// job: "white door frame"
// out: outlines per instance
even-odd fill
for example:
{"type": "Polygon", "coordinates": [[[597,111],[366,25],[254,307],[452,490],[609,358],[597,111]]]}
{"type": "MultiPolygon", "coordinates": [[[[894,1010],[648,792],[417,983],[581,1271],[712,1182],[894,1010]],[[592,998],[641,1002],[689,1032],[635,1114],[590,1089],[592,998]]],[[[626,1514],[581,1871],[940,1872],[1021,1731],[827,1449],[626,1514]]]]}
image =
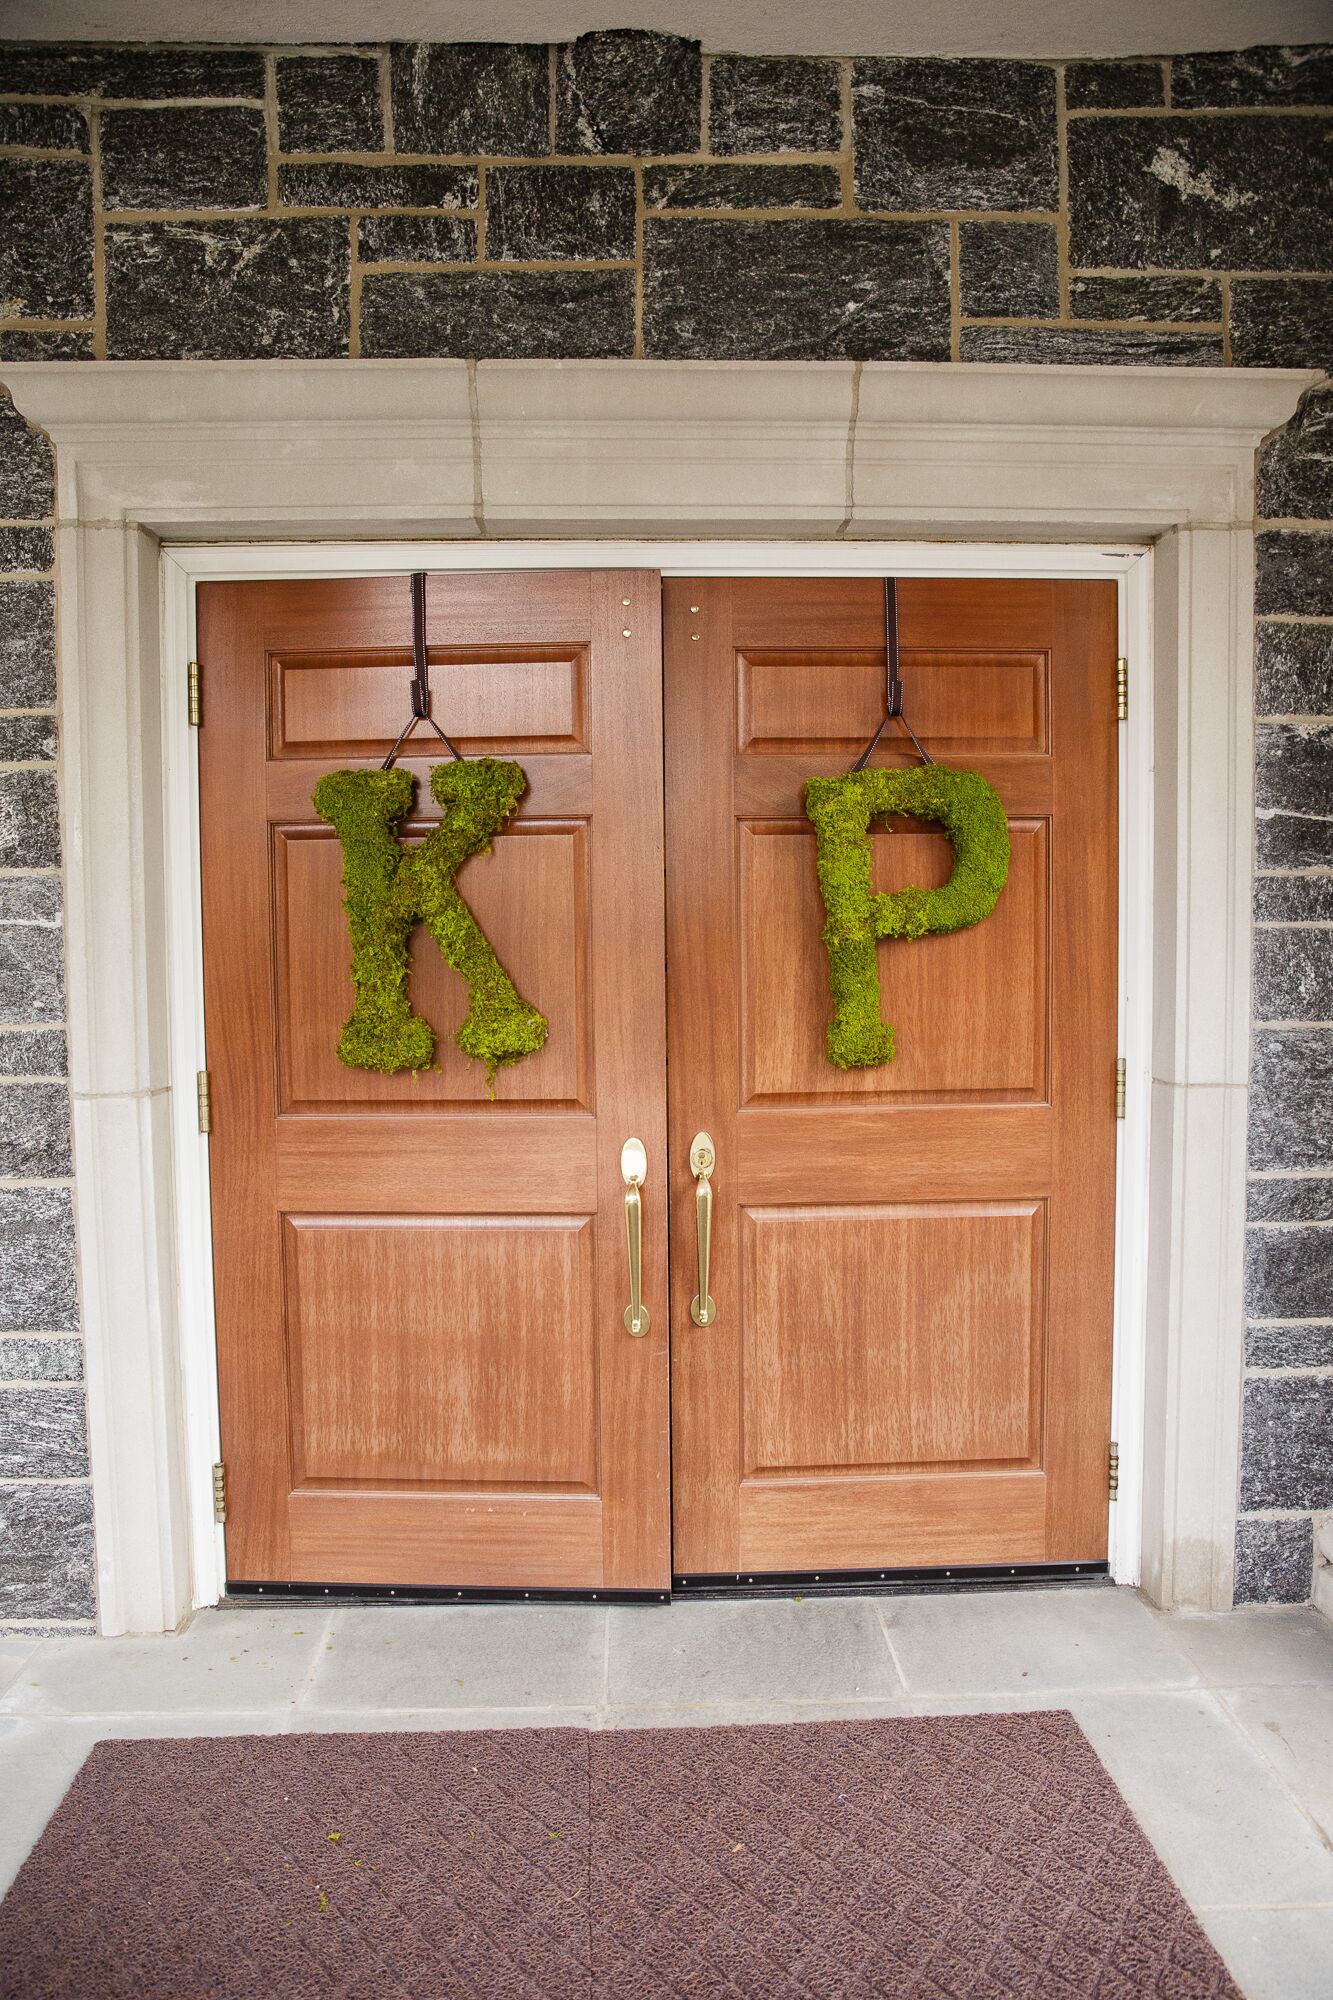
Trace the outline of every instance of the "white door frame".
{"type": "Polygon", "coordinates": [[[868,363],[341,363],[27,363],[0,367],[17,408],[56,444],[63,786],[76,1196],[102,1631],[170,1629],[195,1598],[189,1472],[205,1430],[194,1395],[187,1434],[184,1327],[200,1305],[181,1291],[182,1259],[197,1256],[176,1204],[199,1058],[176,1047],[170,935],[182,923],[172,815],[190,776],[170,754],[162,695],[185,661],[163,655],[162,543],[408,542],[475,567],[504,559],[491,544],[581,534],[624,562],[630,535],[652,543],[657,568],[666,538],[795,538],[809,561],[816,545],[924,542],[949,570],[959,558],[938,544],[1006,539],[1154,549],[1150,812],[1152,1020],[1139,1005],[1148,1177],[1125,1161],[1147,1218],[1140,1580],[1159,1604],[1230,1603],[1238,1469],[1252,842],[1253,455],[1258,440],[1289,417],[1312,372],[868,363]]]}
{"type": "MultiPolygon", "coordinates": [[[[1133,661],[1135,696],[1119,742],[1119,851],[1118,1048],[1127,1058],[1126,1118],[1117,1127],[1115,1288],[1112,1431],[1120,1450],[1120,1498],[1109,1510],[1111,1574],[1119,1584],[1140,1582],[1144,1367],[1146,1351],[1152,922],[1152,784],[1151,549],[1063,545],[872,543],[859,544],[649,543],[452,543],[435,544],[165,545],[163,551],[164,660],[187,661],[195,655],[195,585],[202,581],[242,581],[265,577],[349,577],[435,571],[640,567],[671,575],[980,576],[1095,578],[1116,582],[1119,602],[1118,651],[1133,661]]],[[[218,1602],[226,1586],[224,1532],[214,1520],[212,1466],[221,1457],[207,1140],[198,1133],[194,1104],[187,1090],[173,1092],[185,1467],[195,1608],[218,1602]]],[[[204,1030],[197,733],[188,723],[186,676],[168,673],[162,678],[172,1073],[182,1078],[208,1066],[204,1030]]]]}

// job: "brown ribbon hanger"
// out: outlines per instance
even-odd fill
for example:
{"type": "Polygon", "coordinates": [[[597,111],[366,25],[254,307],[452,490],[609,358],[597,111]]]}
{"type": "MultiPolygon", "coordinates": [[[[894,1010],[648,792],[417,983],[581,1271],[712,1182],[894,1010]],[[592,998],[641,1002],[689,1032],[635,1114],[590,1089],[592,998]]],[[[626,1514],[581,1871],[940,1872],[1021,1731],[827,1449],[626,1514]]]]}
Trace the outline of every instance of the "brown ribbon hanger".
{"type": "Polygon", "coordinates": [[[387,770],[394,766],[401,747],[420,721],[427,722],[455,759],[462,761],[462,754],[435,721],[431,713],[431,697],[428,678],[426,619],[426,572],[411,575],[414,666],[411,684],[411,713],[380,768],[387,770]]]}
{"type": "Polygon", "coordinates": [[[903,713],[903,686],[899,664],[899,637],[897,584],[895,579],[884,579],[885,613],[886,692],[886,714],[872,737],[852,766],[849,775],[865,768],[890,721],[897,719],[903,727],[924,764],[931,765],[934,761],[915,734],[903,713]]]}

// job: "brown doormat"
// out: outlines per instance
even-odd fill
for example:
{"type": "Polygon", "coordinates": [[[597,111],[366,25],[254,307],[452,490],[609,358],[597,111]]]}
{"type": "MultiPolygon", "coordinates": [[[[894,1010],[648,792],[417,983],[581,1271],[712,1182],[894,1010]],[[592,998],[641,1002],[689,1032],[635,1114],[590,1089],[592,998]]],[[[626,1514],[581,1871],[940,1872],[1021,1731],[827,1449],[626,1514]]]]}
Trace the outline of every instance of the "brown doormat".
{"type": "Polygon", "coordinates": [[[22,2000],[526,2000],[659,2000],[659,1996],[754,1996],[754,2000],[995,2000],[1016,1994],[1058,2000],[1241,1997],[1072,1716],[1048,1713],[590,1733],[571,1730],[300,1736],[104,1742],[95,1748],[0,1909],[0,1996],[22,2000]]]}

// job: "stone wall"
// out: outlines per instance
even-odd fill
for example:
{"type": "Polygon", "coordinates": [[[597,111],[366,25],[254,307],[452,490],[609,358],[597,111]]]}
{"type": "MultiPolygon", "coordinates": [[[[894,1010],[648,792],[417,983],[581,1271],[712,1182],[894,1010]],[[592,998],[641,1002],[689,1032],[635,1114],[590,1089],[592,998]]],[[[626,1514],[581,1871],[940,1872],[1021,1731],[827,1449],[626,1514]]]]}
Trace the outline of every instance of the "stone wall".
{"type": "MultiPolygon", "coordinates": [[[[568,45],[424,45],[326,50],[0,45],[0,374],[4,359],[404,356],[614,356],[1330,366],[1333,362],[1333,51],[1317,48],[1070,63],[710,57],[673,36],[594,33],[568,45]]],[[[1238,1595],[1300,1600],[1310,1588],[1312,1514],[1333,1507],[1333,513],[1333,393],[1316,392],[1261,456],[1254,1083],[1245,1401],[1238,1595]]],[[[65,1078],[49,451],[0,403],[0,1396],[0,1621],[76,1625],[94,1614],[65,1078]]]]}

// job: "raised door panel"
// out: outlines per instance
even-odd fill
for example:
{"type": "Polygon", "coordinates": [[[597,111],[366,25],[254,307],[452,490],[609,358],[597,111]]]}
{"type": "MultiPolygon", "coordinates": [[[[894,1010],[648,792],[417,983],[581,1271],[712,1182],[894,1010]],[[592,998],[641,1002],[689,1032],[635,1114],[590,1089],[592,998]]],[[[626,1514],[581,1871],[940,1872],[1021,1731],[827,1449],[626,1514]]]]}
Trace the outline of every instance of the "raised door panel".
{"type": "Polygon", "coordinates": [[[484,1490],[491,1486],[596,1491],[597,1466],[592,1219],[587,1217],[301,1216],[284,1217],[284,1263],[294,1491],[326,1484],[484,1490]]]}
{"type": "MultiPolygon", "coordinates": [[[[587,648],[577,647],[430,647],[428,676],[434,713],[455,745],[467,754],[586,750],[587,648]]],[[[303,650],[288,647],[270,656],[271,753],[275,758],[369,756],[393,743],[405,719],[403,686],[412,669],[411,651],[389,647],[373,650],[303,650]]]]}
{"type": "Polygon", "coordinates": [[[1044,1211],[1040,1202],[971,1204],[950,1203],[747,1209],[742,1216],[744,1475],[927,1470],[1039,1464],[1044,1346],[1044,1211]]]}
{"type": "MultiPolygon", "coordinates": [[[[1012,854],[1008,884],[995,910],[983,925],[946,937],[881,941],[877,949],[883,1018],[895,1028],[897,1051],[892,1064],[873,1069],[839,1070],[825,1056],[825,1032],[830,1010],[827,957],[822,938],[824,912],[814,868],[814,832],[803,822],[741,822],[738,859],[741,954],[742,1106],[893,1101],[897,1103],[1040,1102],[1047,1098],[1049,831],[1046,821],[1010,822],[1012,854]]],[[[948,880],[953,853],[945,836],[908,819],[872,835],[873,887],[888,893],[911,884],[930,889],[948,880]]]]}
{"type": "MultiPolygon", "coordinates": [[[[754,651],[737,655],[738,749],[751,752],[857,755],[883,720],[885,688],[884,652],[754,651]]],[[[939,760],[1017,752],[1045,753],[1049,747],[1048,714],[1049,656],[1044,652],[947,652],[916,649],[902,656],[902,669],[911,682],[911,723],[919,737],[929,739],[939,760]]]]}
{"type": "MultiPolygon", "coordinates": [[[[332,829],[318,824],[274,827],[273,854],[277,947],[273,958],[279,1031],[279,1110],[286,1112],[373,1110],[419,1112],[491,1102],[484,1069],[458,1049],[453,1037],[467,1010],[467,990],[423,927],[415,928],[411,948],[411,1004],[437,1031],[434,1069],[390,1075],[344,1067],[336,1054],[338,1035],[353,1003],[348,941],[342,911],[342,853],[332,829]]],[[[493,1100],[503,1105],[592,1109],[587,906],[589,830],[585,822],[554,823],[521,817],[460,871],[458,887],[523,997],[548,1019],[548,1040],[538,1053],[495,1074],[493,1100]]],[[[417,844],[424,819],[404,828],[406,844],[417,844]]]]}

